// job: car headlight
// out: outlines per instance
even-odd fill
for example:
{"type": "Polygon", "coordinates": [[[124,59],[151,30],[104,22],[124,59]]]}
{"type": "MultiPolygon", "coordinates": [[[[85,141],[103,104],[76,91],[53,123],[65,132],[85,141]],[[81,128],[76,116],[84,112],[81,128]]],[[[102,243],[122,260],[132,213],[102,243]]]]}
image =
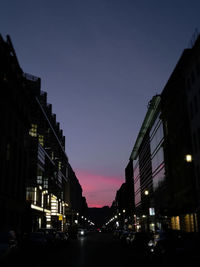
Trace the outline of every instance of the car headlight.
{"type": "Polygon", "coordinates": [[[149,248],[150,247],[153,247],[154,245],[153,239],[152,241],[151,239],[148,243],[149,248]]]}

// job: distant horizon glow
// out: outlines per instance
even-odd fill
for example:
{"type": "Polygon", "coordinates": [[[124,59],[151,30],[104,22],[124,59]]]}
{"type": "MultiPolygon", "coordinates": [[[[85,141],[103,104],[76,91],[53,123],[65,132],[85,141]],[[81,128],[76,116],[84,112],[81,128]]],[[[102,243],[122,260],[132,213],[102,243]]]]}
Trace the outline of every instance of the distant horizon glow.
{"type": "Polygon", "coordinates": [[[113,201],[115,200],[115,194],[117,190],[118,190],[122,183],[122,181],[121,177],[115,177],[107,175],[108,176],[99,174],[86,170],[75,170],[76,175],[82,187],[83,191],[83,196],[85,196],[87,201],[88,207],[93,207],[100,208],[104,206],[111,206],[113,201]]]}

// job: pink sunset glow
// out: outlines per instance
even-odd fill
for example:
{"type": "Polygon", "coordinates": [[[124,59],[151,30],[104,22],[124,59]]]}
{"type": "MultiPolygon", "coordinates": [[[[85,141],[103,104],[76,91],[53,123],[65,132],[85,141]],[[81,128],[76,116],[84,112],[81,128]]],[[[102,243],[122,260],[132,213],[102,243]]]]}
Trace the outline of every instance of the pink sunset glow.
{"type": "Polygon", "coordinates": [[[91,207],[101,207],[106,205],[111,206],[112,203],[115,198],[116,192],[120,187],[122,183],[122,179],[118,177],[114,177],[102,175],[83,170],[76,170],[76,175],[80,182],[83,190],[83,194],[86,198],[88,206],[91,207]]]}

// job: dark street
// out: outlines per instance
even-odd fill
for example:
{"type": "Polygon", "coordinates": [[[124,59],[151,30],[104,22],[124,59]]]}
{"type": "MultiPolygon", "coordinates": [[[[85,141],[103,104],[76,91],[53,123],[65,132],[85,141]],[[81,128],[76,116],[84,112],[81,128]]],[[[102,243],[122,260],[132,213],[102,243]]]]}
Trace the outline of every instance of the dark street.
{"type": "MultiPolygon", "coordinates": [[[[84,237],[79,237],[76,239],[70,239],[66,244],[61,247],[51,248],[37,252],[31,251],[27,247],[25,251],[21,251],[14,259],[15,264],[19,264],[23,266],[35,266],[39,267],[50,266],[66,266],[71,267],[86,266],[84,267],[93,266],[133,266],[137,261],[141,264],[147,263],[147,258],[143,257],[143,254],[134,253],[133,248],[125,246],[121,244],[120,240],[113,236],[113,234],[107,233],[91,233],[84,237]]],[[[6,266],[10,265],[9,263],[4,264],[6,266]]]]}
{"type": "Polygon", "coordinates": [[[27,247],[18,251],[17,255],[11,257],[3,266],[11,266],[15,265],[28,266],[35,266],[39,267],[50,266],[87,267],[93,266],[97,267],[104,266],[120,266],[129,267],[137,265],[144,266],[146,265],[151,266],[175,266],[187,263],[191,266],[198,266],[199,259],[191,257],[177,257],[174,255],[169,257],[169,255],[160,260],[157,258],[153,260],[145,250],[135,250],[134,247],[123,244],[120,240],[111,233],[89,233],[87,236],[69,239],[66,244],[46,249],[37,249],[37,251],[27,247]]]}

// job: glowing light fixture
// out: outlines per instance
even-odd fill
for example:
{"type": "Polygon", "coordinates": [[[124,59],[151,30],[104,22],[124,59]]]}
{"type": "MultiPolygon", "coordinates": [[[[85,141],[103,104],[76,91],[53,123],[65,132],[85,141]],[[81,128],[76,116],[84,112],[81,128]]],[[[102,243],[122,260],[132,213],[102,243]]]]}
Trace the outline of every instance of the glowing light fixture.
{"type": "Polygon", "coordinates": [[[187,154],[185,157],[186,161],[188,162],[192,162],[192,155],[191,154],[187,154]]]}

